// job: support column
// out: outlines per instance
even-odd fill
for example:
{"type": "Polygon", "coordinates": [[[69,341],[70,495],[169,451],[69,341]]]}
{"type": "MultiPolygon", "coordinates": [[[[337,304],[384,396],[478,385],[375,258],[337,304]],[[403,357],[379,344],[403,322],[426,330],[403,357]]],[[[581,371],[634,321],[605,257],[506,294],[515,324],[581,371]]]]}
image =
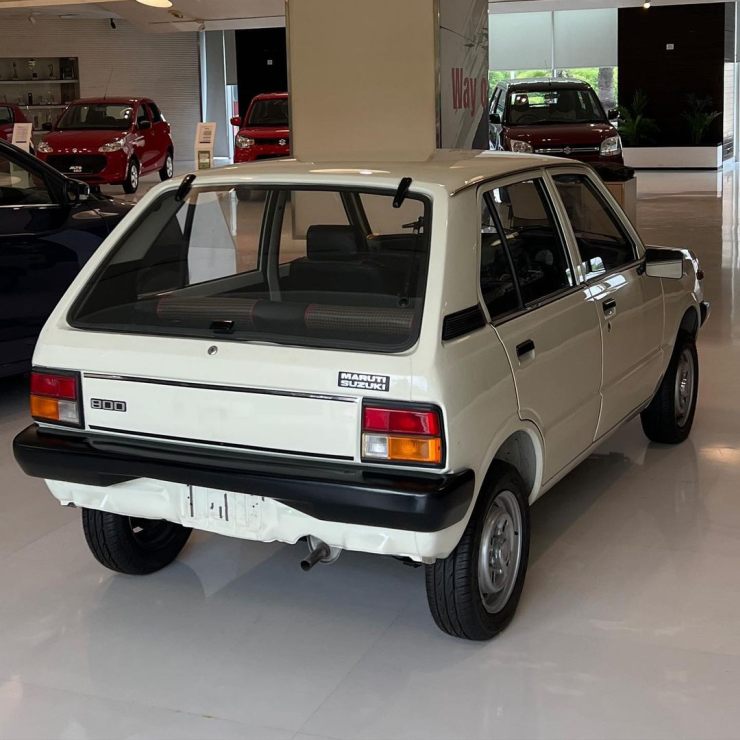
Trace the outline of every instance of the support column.
{"type": "Polygon", "coordinates": [[[374,159],[395,161],[427,159],[439,146],[469,148],[476,144],[487,148],[488,56],[488,32],[487,1],[481,0],[286,0],[292,147],[295,157],[307,161],[374,159]]]}

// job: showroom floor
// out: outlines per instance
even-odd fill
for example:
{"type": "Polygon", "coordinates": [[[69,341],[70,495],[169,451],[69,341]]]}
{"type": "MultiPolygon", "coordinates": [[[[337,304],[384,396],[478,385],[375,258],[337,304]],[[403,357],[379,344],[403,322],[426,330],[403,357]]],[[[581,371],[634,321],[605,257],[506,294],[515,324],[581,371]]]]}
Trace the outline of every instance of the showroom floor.
{"type": "Polygon", "coordinates": [[[635,420],[534,506],[531,564],[518,614],[509,629],[490,644],[470,644],[442,635],[427,612],[422,572],[390,559],[347,553],[334,566],[301,572],[302,546],[263,545],[198,534],[176,563],[158,574],[141,578],[115,576],[94,562],[83,541],[78,512],[57,507],[40,481],[24,478],[11,459],[10,440],[28,421],[24,379],[0,380],[0,468],[4,485],[0,507],[0,738],[241,738],[316,740],[323,738],[402,738],[423,740],[473,738],[738,738],[740,723],[740,335],[740,253],[738,249],[738,189],[731,173],[724,177],[722,198],[711,192],[713,179],[697,181],[695,192],[680,192],[681,173],[644,176],[639,207],[639,226],[648,242],[692,247],[701,257],[713,313],[699,340],[702,369],[699,407],[691,440],[674,449],[648,443],[635,420]]]}

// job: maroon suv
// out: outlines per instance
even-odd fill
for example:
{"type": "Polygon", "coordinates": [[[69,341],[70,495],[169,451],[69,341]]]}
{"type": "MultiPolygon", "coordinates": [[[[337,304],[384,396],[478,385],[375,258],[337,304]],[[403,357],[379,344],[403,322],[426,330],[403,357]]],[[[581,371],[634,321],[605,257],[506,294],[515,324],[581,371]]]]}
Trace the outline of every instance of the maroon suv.
{"type": "Polygon", "coordinates": [[[562,78],[504,80],[496,86],[491,102],[489,128],[492,148],[516,152],[528,152],[569,157],[590,162],[623,163],[621,141],[617,130],[610,121],[617,119],[617,111],[609,111],[608,116],[589,83],[578,80],[562,78]]]}

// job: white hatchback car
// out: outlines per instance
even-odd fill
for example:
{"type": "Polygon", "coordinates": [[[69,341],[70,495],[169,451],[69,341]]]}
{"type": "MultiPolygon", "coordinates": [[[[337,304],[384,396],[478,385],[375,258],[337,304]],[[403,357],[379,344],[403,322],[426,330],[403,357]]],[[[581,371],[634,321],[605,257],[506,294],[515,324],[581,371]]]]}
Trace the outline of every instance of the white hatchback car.
{"type": "Polygon", "coordinates": [[[85,537],[94,556],[108,568],[133,575],[153,572],[174,560],[194,528],[252,540],[310,543],[303,569],[334,560],[343,549],[390,555],[425,565],[429,606],[440,629],[476,641],[492,637],[512,619],[524,582],[530,539],[529,506],[637,413],[649,438],[672,444],[687,438],[698,398],[697,332],[707,315],[697,260],[686,250],[646,248],[601,181],[587,165],[552,158],[497,153],[441,152],[427,163],[306,164],[288,160],[226,167],[155,187],[119,226],[83,270],[47,323],[35,352],[30,402],[35,423],[15,438],[15,456],[27,474],[44,478],[61,504],[81,507],[85,537]]]}

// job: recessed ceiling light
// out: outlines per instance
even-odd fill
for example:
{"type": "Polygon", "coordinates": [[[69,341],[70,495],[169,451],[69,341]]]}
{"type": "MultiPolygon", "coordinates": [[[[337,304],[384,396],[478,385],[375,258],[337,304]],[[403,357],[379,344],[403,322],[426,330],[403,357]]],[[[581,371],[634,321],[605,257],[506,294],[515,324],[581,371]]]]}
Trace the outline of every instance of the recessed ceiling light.
{"type": "MultiPolygon", "coordinates": [[[[648,9],[651,7],[651,3],[650,0],[645,0],[645,2],[643,2],[643,7],[644,9],[648,9]]],[[[138,0],[140,1],[142,0],[138,0]]]]}
{"type": "Polygon", "coordinates": [[[171,0],[137,0],[139,3],[150,6],[154,7],[163,8],[169,8],[173,6],[171,0]]]}

